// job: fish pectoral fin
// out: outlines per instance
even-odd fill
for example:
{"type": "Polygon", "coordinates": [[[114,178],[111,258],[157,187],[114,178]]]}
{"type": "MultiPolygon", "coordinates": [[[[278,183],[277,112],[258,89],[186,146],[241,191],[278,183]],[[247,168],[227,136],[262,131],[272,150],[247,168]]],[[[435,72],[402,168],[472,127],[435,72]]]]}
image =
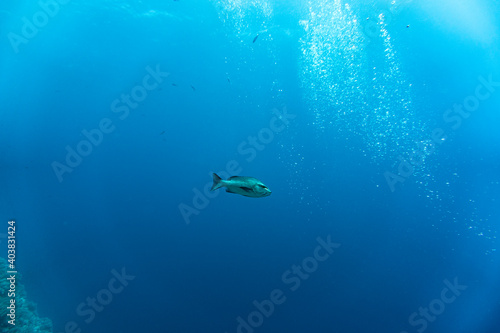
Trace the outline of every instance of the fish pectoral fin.
{"type": "Polygon", "coordinates": [[[237,193],[232,191],[228,188],[227,187],[226,192],[231,193],[237,194],[237,193]]]}
{"type": "Polygon", "coordinates": [[[251,188],[245,187],[239,187],[242,189],[247,192],[251,192],[253,190],[251,188]]]}

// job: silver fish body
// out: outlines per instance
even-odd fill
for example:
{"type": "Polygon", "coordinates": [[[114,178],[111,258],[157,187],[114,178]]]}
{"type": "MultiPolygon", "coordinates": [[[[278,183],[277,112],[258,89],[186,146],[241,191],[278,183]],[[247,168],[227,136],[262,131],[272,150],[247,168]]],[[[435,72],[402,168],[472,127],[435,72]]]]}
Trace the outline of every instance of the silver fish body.
{"type": "Polygon", "coordinates": [[[226,180],[222,180],[217,174],[213,173],[213,185],[211,191],[217,190],[222,187],[226,187],[226,192],[238,194],[249,197],[257,198],[269,196],[272,193],[270,189],[257,179],[252,177],[234,176],[231,177],[226,180]]]}

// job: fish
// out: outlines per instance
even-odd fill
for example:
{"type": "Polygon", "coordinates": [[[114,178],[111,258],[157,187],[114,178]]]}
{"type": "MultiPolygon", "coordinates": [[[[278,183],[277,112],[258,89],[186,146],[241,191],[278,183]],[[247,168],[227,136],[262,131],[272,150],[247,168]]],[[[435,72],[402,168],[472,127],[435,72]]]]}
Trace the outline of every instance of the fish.
{"type": "Polygon", "coordinates": [[[254,38],[252,43],[255,43],[259,36],[259,34],[257,34],[254,38]]]}
{"type": "Polygon", "coordinates": [[[210,191],[214,191],[222,187],[226,187],[226,192],[231,193],[238,194],[249,197],[258,198],[269,196],[272,193],[270,189],[260,181],[257,179],[252,177],[236,176],[231,177],[226,180],[222,180],[216,173],[213,173],[213,185],[210,191]]]}

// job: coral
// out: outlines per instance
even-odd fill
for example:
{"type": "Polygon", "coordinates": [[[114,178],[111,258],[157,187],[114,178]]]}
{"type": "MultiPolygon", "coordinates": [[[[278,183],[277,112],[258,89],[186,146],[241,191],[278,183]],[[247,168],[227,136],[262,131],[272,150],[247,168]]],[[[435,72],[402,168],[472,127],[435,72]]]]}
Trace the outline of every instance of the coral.
{"type": "Polygon", "coordinates": [[[19,274],[16,275],[15,290],[15,303],[16,307],[15,312],[15,326],[8,323],[10,319],[7,315],[9,310],[7,308],[10,304],[10,297],[8,296],[10,283],[7,279],[9,276],[7,273],[8,269],[7,262],[4,258],[0,258],[0,333],[53,333],[51,320],[47,318],[40,318],[37,313],[36,304],[26,299],[26,293],[23,285],[19,282],[20,276],[19,274]]]}

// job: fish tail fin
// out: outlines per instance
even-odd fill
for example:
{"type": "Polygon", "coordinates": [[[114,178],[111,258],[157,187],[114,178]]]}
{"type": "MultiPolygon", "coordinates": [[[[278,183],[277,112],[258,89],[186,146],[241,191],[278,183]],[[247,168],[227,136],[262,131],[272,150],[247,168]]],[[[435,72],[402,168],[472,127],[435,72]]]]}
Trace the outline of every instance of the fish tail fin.
{"type": "Polygon", "coordinates": [[[224,183],[222,179],[215,173],[213,173],[213,184],[211,190],[212,191],[213,191],[219,188],[224,186],[224,183]]]}

